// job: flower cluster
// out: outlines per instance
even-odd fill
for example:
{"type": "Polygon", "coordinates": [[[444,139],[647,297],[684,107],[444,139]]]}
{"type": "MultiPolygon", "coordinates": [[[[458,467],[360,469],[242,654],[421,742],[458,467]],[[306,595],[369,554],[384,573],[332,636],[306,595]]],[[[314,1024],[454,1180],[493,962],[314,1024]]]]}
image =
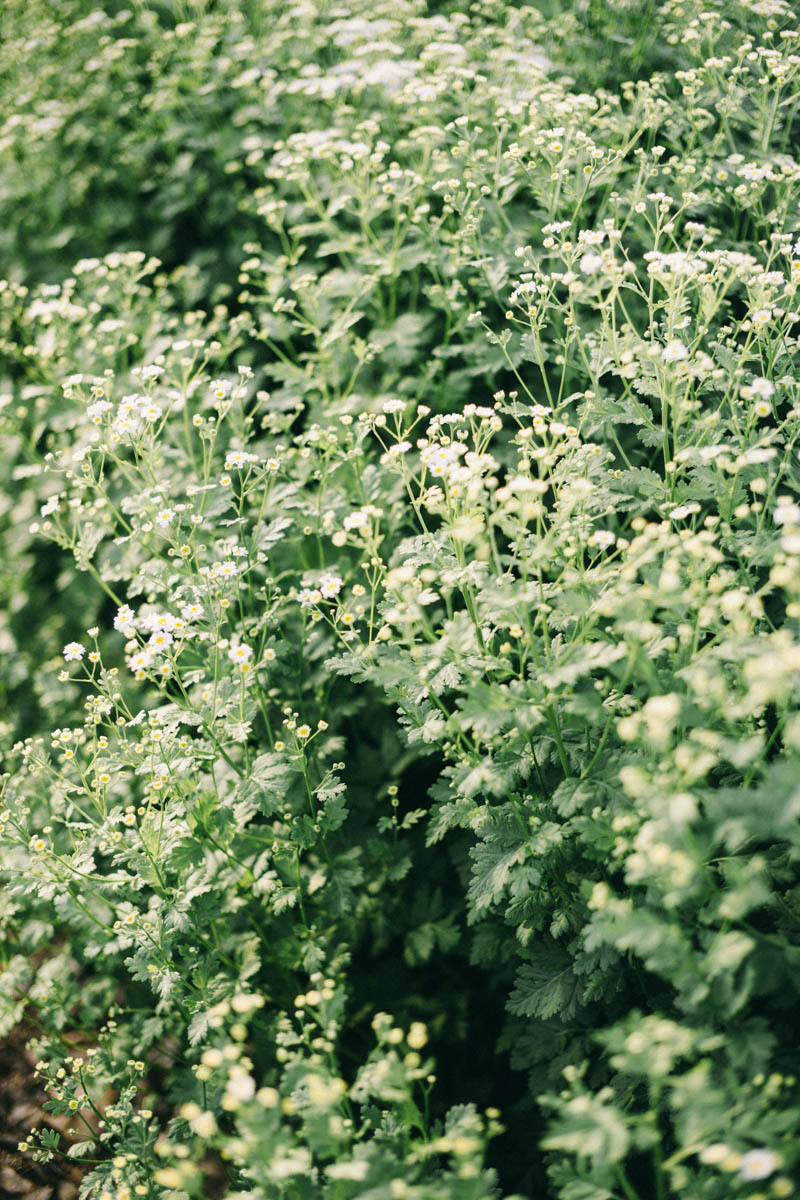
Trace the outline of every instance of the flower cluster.
{"type": "Polygon", "coordinates": [[[713,0],[706,9],[669,0],[643,21],[641,5],[426,4],[418,0],[143,6],[91,12],[80,1],[8,0],[0,62],[1,243],[11,267],[0,287],[0,635],[3,724],[0,1036],[26,1022],[54,1126],[20,1116],[19,1153],[85,1164],[85,1200],[169,1200],[224,1190],[256,1200],[477,1200],[509,1192],[561,1200],[693,1196],[730,1200],[790,1196],[796,1184],[800,1106],[790,994],[800,938],[800,718],[800,312],[798,31],[786,0],[713,0]]]}

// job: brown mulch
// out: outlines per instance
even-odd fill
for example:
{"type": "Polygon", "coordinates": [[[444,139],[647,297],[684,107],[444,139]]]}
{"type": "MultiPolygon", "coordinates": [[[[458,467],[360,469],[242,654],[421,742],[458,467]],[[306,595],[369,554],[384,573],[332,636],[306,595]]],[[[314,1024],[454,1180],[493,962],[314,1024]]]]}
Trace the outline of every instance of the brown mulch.
{"type": "MultiPolygon", "coordinates": [[[[42,1108],[48,1096],[34,1077],[35,1057],[25,1046],[34,1031],[23,1022],[10,1035],[0,1040],[0,1200],[76,1200],[81,1179],[90,1168],[85,1164],[56,1155],[49,1163],[34,1163],[30,1153],[20,1153],[17,1146],[31,1129],[49,1127],[62,1133],[61,1150],[66,1151],[73,1140],[83,1140],[83,1136],[72,1139],[67,1133],[70,1123],[68,1115],[55,1115],[42,1108]]],[[[205,1194],[212,1200],[218,1200],[227,1189],[228,1175],[217,1156],[209,1155],[201,1164],[205,1178],[205,1194]]]]}
{"type": "Polygon", "coordinates": [[[29,1154],[21,1154],[16,1147],[31,1129],[48,1126],[62,1133],[62,1146],[65,1150],[70,1143],[66,1133],[69,1118],[46,1112],[42,1107],[48,1096],[34,1078],[35,1057],[25,1048],[32,1031],[21,1025],[0,1042],[0,1200],[75,1200],[79,1183],[87,1168],[58,1156],[48,1163],[35,1163],[29,1154]]]}

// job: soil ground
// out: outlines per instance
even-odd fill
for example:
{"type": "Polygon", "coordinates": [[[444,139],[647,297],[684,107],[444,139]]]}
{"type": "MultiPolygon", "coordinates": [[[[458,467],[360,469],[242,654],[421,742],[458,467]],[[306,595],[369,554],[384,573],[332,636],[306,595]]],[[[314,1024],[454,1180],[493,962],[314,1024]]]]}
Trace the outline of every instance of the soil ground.
{"type": "MultiPolygon", "coordinates": [[[[67,1118],[47,1113],[42,1106],[48,1098],[33,1076],[35,1060],[25,1046],[31,1032],[20,1025],[7,1038],[0,1040],[0,1200],[75,1200],[80,1180],[85,1171],[79,1164],[59,1157],[48,1163],[35,1163],[29,1154],[20,1154],[18,1145],[32,1128],[48,1126],[66,1134],[67,1118]]],[[[65,1138],[65,1147],[70,1139],[65,1138]]]]}

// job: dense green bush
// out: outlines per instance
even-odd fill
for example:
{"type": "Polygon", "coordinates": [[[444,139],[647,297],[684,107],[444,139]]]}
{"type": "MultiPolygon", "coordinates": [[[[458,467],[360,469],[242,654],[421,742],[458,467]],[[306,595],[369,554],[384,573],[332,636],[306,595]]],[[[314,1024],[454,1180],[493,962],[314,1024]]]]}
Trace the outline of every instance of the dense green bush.
{"type": "Polygon", "coordinates": [[[800,386],[797,382],[800,165],[795,160],[799,34],[781,0],[637,6],[387,5],[176,4],[94,13],[75,3],[7,11],[4,227],[19,230],[0,297],[0,347],[5,363],[3,537],[8,750],[2,814],[4,959],[0,1030],[33,1015],[41,1031],[37,1052],[54,1111],[76,1114],[69,1140],[40,1128],[25,1149],[88,1159],[84,1194],[101,1200],[210,1194],[221,1171],[227,1198],[477,1200],[505,1190],[569,1200],[791,1196],[798,1176],[797,986],[800,975],[800,642],[800,386]],[[24,48],[41,66],[34,84],[20,66],[24,48]]]}

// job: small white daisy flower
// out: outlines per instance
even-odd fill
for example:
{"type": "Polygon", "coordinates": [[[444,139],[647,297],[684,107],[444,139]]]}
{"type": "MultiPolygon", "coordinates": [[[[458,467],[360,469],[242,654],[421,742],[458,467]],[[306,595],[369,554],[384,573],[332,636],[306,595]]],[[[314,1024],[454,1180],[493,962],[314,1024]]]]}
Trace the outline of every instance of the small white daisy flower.
{"type": "Polygon", "coordinates": [[[236,644],[231,646],[228,652],[228,658],[233,662],[237,664],[247,664],[252,657],[252,651],[251,647],[245,644],[236,644]]]}
{"type": "Polygon", "coordinates": [[[687,347],[681,341],[674,339],[667,343],[662,350],[661,354],[663,361],[670,363],[685,360],[689,354],[687,347]]]}
{"type": "Polygon", "coordinates": [[[334,598],[341,590],[343,586],[343,582],[342,578],[334,574],[330,573],[322,576],[319,581],[319,590],[323,598],[328,599],[334,598]]]}
{"type": "Polygon", "coordinates": [[[739,1168],[739,1176],[742,1180],[751,1181],[765,1179],[778,1170],[781,1165],[782,1161],[777,1154],[766,1148],[759,1148],[746,1152],[742,1156],[739,1168]]]}

